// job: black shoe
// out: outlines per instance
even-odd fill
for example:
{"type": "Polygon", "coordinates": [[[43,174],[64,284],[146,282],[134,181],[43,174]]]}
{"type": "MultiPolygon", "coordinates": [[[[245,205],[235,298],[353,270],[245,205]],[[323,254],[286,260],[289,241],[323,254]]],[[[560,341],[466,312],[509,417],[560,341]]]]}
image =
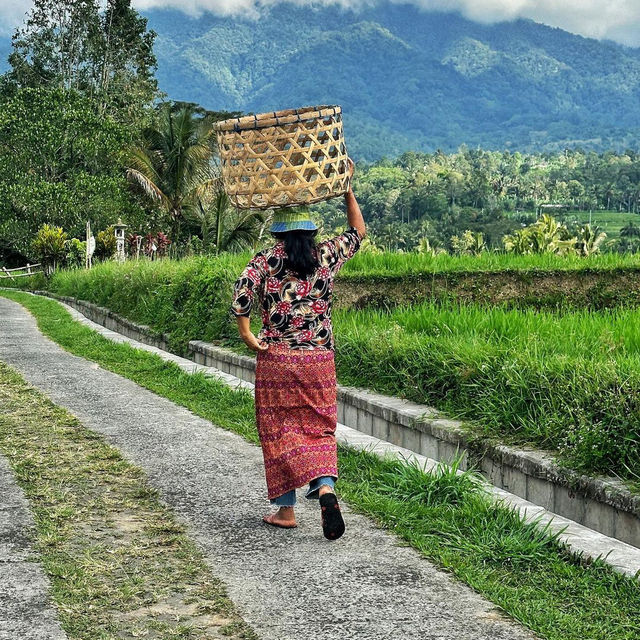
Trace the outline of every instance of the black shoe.
{"type": "Polygon", "coordinates": [[[323,533],[326,538],[330,540],[336,540],[342,536],[345,530],[345,525],[337,499],[336,495],[330,492],[322,495],[319,499],[321,509],[323,533]]]}

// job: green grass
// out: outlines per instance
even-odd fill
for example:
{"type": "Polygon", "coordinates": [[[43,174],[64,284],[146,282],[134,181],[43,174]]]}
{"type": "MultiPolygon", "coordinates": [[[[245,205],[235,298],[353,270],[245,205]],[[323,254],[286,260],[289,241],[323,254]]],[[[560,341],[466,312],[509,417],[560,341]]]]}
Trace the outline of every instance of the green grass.
{"type": "Polygon", "coordinates": [[[563,221],[576,221],[580,224],[586,224],[591,221],[592,226],[598,226],[607,233],[607,240],[614,238],[619,238],[621,229],[629,223],[640,224],[640,215],[626,212],[610,211],[595,211],[590,214],[588,211],[573,211],[556,217],[563,221]]]}
{"type": "MultiPolygon", "coordinates": [[[[601,311],[564,309],[560,312],[458,304],[443,300],[382,313],[371,309],[359,311],[335,309],[333,314],[339,381],[433,406],[468,423],[475,433],[516,445],[528,444],[558,452],[560,462],[574,469],[594,474],[616,475],[635,487],[640,477],[640,335],[634,329],[640,321],[640,309],[619,307],[601,311]]],[[[242,256],[225,255],[217,263],[204,259],[100,265],[90,271],[81,270],[57,272],[49,286],[51,291],[100,304],[130,319],[170,335],[170,349],[184,355],[189,340],[198,339],[244,350],[228,312],[232,285],[244,262],[242,256]]],[[[408,263],[416,257],[390,254],[379,258],[408,263]]],[[[357,254],[344,268],[377,257],[357,254]]],[[[621,256],[595,256],[594,261],[615,263],[621,256]]],[[[252,326],[257,333],[259,321],[254,318],[252,326]]]]}
{"type": "MultiPolygon", "coordinates": [[[[387,529],[393,531],[426,556],[451,572],[548,640],[636,640],[640,635],[640,582],[615,573],[601,561],[587,562],[568,552],[548,533],[522,521],[512,510],[494,503],[482,494],[472,473],[459,477],[442,466],[435,477],[423,473],[416,467],[378,458],[369,453],[340,448],[340,491],[353,508],[373,518],[387,529]]],[[[158,356],[108,341],[88,328],[73,321],[67,312],[54,301],[15,292],[1,293],[25,305],[35,316],[42,331],[71,352],[98,362],[102,366],[123,375],[218,424],[239,433],[252,442],[257,442],[252,395],[246,391],[231,391],[219,381],[185,374],[174,364],[163,362],[158,356]]]]}
{"type": "Polygon", "coordinates": [[[437,407],[453,417],[472,422],[478,432],[516,444],[531,443],[539,447],[558,450],[566,465],[590,472],[613,473],[632,481],[640,477],[640,333],[636,330],[640,320],[640,310],[615,310],[597,313],[579,311],[562,314],[543,312],[426,304],[406,309],[401,307],[390,312],[364,311],[335,311],[333,319],[336,336],[338,377],[343,384],[364,387],[437,407]]]}
{"type": "Polygon", "coordinates": [[[142,470],[127,461],[99,435],[87,429],[70,413],[54,405],[46,396],[27,384],[16,372],[0,362],[0,453],[6,456],[20,485],[29,499],[36,525],[36,549],[52,586],[52,595],[62,625],[70,640],[111,640],[131,638],[200,640],[208,627],[237,639],[256,639],[255,635],[239,617],[220,580],[213,576],[202,555],[168,508],[163,505],[156,490],[149,485],[142,470]]]}
{"type": "Polygon", "coordinates": [[[484,252],[478,256],[454,256],[446,253],[434,256],[412,253],[386,252],[378,255],[369,253],[358,253],[343,266],[340,277],[345,278],[367,276],[397,276],[445,273],[451,272],[506,271],[529,271],[533,270],[550,271],[575,271],[588,270],[635,269],[640,268],[640,254],[631,254],[605,253],[588,257],[570,256],[564,257],[551,254],[529,255],[521,256],[498,252],[484,252]]]}

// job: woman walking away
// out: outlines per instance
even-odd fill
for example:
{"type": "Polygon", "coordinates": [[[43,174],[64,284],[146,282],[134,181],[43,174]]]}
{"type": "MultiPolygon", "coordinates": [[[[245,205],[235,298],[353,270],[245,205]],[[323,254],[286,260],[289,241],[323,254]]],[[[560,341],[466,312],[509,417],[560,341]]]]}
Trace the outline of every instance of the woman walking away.
{"type": "MultiPolygon", "coordinates": [[[[352,189],[345,196],[349,228],[341,234],[328,240],[316,243],[317,228],[304,208],[276,210],[270,231],[277,241],[273,246],[257,253],[250,261],[234,285],[234,296],[230,310],[237,318],[239,332],[244,342],[257,353],[255,388],[256,421],[264,458],[268,498],[280,509],[262,519],[268,524],[283,528],[297,527],[294,511],[297,489],[309,483],[306,498],[320,500],[323,534],[330,540],[338,539],[344,532],[344,523],[334,489],[338,475],[335,433],[337,422],[337,389],[331,316],[333,281],[343,264],[354,255],[366,233],[365,224],[352,189]],[[263,326],[257,337],[250,330],[249,314],[256,295],[261,305],[263,326]]],[[[352,175],[354,164],[349,160],[352,175]]]]}

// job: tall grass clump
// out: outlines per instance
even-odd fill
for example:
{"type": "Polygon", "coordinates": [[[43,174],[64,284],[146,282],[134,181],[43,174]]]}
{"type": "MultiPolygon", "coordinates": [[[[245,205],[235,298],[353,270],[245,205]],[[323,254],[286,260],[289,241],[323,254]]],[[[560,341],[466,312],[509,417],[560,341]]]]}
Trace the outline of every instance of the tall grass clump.
{"type": "Polygon", "coordinates": [[[228,308],[231,301],[231,286],[250,258],[249,254],[224,254],[217,258],[196,257],[179,261],[171,260],[128,262],[121,265],[113,262],[100,263],[90,271],[80,270],[59,271],[52,278],[47,288],[60,295],[70,296],[106,307],[136,322],[150,326],[156,331],[170,334],[172,348],[181,353],[185,352],[190,339],[215,340],[229,335],[230,323],[228,308]]]}
{"type": "Polygon", "coordinates": [[[437,305],[431,303],[409,308],[398,308],[388,313],[372,310],[334,312],[339,379],[345,384],[366,387],[436,407],[455,417],[472,422],[485,434],[516,444],[529,443],[539,447],[559,450],[566,463],[585,471],[615,473],[628,478],[640,477],[640,334],[636,328],[640,320],[640,311],[619,309],[596,313],[580,311],[558,314],[528,310],[487,309],[475,306],[437,305]]]}

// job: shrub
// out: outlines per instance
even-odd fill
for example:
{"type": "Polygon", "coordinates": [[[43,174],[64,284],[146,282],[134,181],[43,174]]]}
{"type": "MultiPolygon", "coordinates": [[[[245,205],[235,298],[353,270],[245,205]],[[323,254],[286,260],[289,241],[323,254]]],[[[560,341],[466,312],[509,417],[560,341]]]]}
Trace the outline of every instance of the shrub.
{"type": "Polygon", "coordinates": [[[81,241],[76,238],[72,238],[67,241],[67,254],[66,258],[68,266],[72,268],[82,268],[85,266],[86,256],[86,241],[81,241]]]}
{"type": "Polygon", "coordinates": [[[115,226],[111,226],[104,230],[97,233],[96,239],[95,258],[102,260],[107,260],[111,258],[115,255],[117,246],[115,235],[115,226]]]}
{"type": "Polygon", "coordinates": [[[45,224],[41,226],[32,242],[32,250],[42,264],[44,272],[49,275],[56,269],[58,264],[66,257],[67,251],[67,235],[62,228],[45,224]]]}
{"type": "Polygon", "coordinates": [[[148,325],[158,331],[171,334],[171,348],[185,354],[189,340],[226,340],[231,334],[232,325],[228,310],[231,300],[231,286],[249,259],[250,255],[222,255],[217,258],[197,257],[176,261],[169,260],[155,261],[128,261],[121,265],[111,262],[100,263],[89,271],[62,271],[57,273],[51,284],[50,289],[62,295],[67,295],[86,300],[105,306],[137,322],[148,325]]]}

